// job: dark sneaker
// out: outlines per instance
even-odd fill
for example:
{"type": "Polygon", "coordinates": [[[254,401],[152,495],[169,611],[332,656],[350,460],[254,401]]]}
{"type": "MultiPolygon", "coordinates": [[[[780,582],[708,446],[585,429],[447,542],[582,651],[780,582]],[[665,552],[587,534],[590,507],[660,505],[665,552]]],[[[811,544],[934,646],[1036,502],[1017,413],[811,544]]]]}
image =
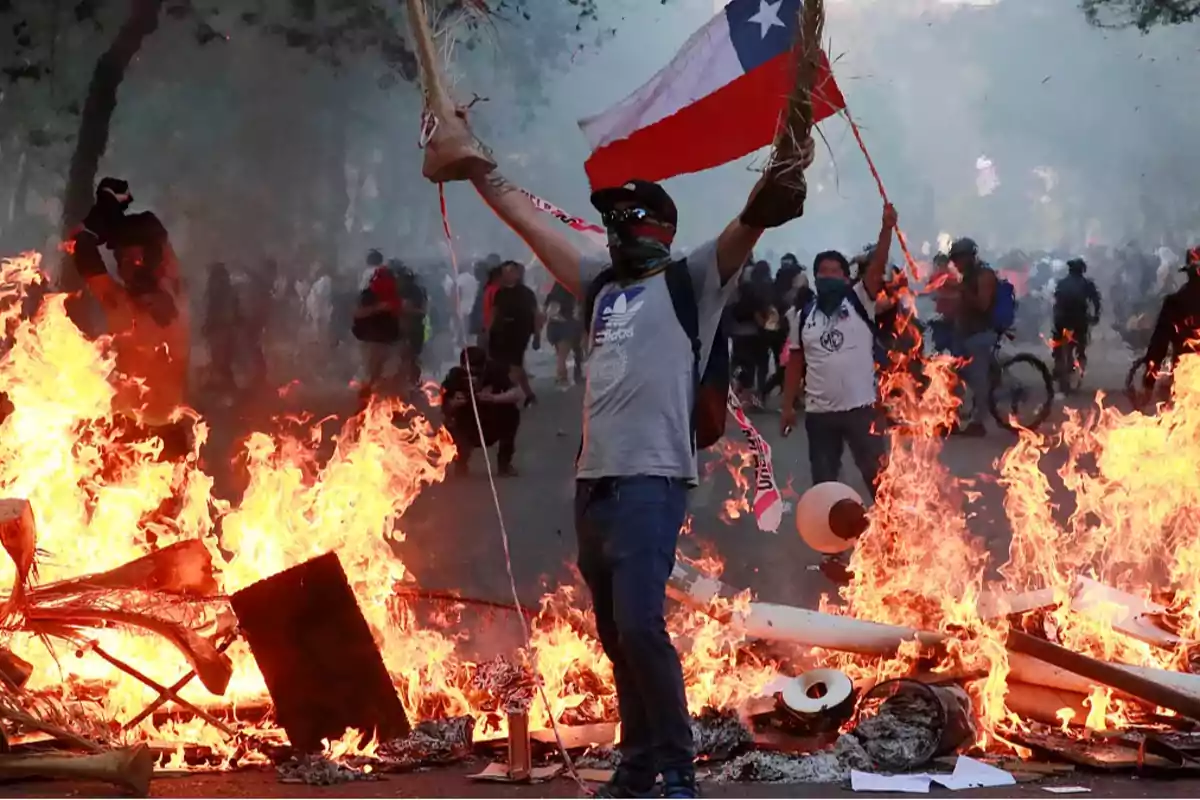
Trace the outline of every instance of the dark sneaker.
{"type": "Polygon", "coordinates": [[[538,400],[536,394],[530,394],[525,398],[524,405],[525,408],[528,408],[537,404],[538,400]]]}
{"type": "Polygon", "coordinates": [[[459,458],[454,461],[454,474],[459,477],[465,477],[470,474],[469,463],[466,459],[459,458]]]}
{"type": "Polygon", "coordinates": [[[668,770],[663,772],[663,785],[662,798],[696,798],[700,796],[693,771],[680,771],[668,770]]]}
{"type": "Polygon", "coordinates": [[[506,464],[498,466],[497,474],[502,477],[517,477],[519,474],[518,470],[511,464],[506,464]]]}
{"type": "Polygon", "coordinates": [[[593,797],[602,798],[650,798],[656,796],[656,784],[653,778],[641,778],[622,771],[618,768],[609,782],[597,788],[593,797]]]}

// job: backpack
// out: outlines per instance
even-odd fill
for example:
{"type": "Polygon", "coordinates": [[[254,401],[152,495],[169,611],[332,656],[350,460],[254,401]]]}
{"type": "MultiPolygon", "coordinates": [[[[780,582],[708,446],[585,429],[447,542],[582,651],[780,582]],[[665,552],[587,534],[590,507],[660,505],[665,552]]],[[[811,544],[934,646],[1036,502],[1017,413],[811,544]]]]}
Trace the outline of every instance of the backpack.
{"type": "MultiPolygon", "coordinates": [[[[690,425],[694,435],[693,448],[707,449],[713,446],[724,435],[730,379],[730,367],[728,339],[724,332],[722,322],[718,323],[708,361],[702,372],[700,362],[702,347],[700,332],[698,304],[687,263],[685,259],[669,263],[663,273],[676,317],[691,343],[695,388],[695,398],[690,425]]],[[[590,333],[594,307],[602,289],[616,280],[616,272],[611,267],[602,271],[587,288],[584,309],[584,331],[590,333]]]]}
{"type": "MultiPolygon", "coordinates": [[[[872,335],[873,343],[873,355],[877,363],[882,364],[887,362],[887,346],[884,341],[882,332],[878,324],[873,320],[856,292],[852,290],[847,293],[846,298],[857,315],[867,326],[872,335]]],[[[816,308],[817,302],[815,296],[800,310],[797,321],[797,341],[802,342],[803,331],[806,324],[811,315],[816,308]]]]}
{"type": "Polygon", "coordinates": [[[997,283],[991,318],[993,329],[1002,332],[1007,331],[1013,327],[1016,320],[1017,302],[1015,288],[1011,282],[1006,279],[997,276],[997,283]]]}

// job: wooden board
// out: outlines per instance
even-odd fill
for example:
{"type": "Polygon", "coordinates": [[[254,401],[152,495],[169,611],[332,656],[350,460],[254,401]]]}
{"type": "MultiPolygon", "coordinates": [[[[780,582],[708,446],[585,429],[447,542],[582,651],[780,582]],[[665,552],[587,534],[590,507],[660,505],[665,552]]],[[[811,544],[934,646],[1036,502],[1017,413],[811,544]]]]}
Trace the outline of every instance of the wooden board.
{"type": "Polygon", "coordinates": [[[348,727],[375,733],[382,742],[405,736],[411,731],[408,719],[337,556],[331,552],[249,586],[233,595],[231,601],[244,635],[257,662],[275,706],[278,722],[286,731],[292,746],[304,751],[321,750],[321,739],[338,740],[348,727]]]}

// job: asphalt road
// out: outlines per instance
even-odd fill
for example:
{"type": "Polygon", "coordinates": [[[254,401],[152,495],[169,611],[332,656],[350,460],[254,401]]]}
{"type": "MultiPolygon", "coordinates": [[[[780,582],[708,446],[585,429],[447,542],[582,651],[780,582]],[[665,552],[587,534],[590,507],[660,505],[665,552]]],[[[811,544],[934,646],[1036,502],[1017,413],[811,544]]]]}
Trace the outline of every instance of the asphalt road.
{"type": "MultiPolygon", "coordinates": [[[[534,786],[471,781],[467,776],[483,768],[484,763],[452,769],[383,777],[380,781],[357,782],[321,787],[279,783],[272,771],[254,770],[233,773],[156,778],[151,785],[151,796],[169,798],[213,797],[218,798],[368,798],[423,797],[565,798],[585,796],[576,784],[565,777],[534,786]]],[[[1147,780],[1125,775],[1074,773],[1061,777],[1004,788],[952,792],[936,789],[931,794],[949,798],[1054,798],[1045,787],[1081,787],[1088,790],[1084,797],[1118,798],[1197,797],[1200,780],[1147,780]]],[[[846,788],[828,785],[704,784],[701,793],[712,798],[846,798],[895,797],[903,795],[853,792],[846,788]]],[[[28,782],[0,785],[0,797],[116,797],[116,792],[106,784],[28,782]]]]}

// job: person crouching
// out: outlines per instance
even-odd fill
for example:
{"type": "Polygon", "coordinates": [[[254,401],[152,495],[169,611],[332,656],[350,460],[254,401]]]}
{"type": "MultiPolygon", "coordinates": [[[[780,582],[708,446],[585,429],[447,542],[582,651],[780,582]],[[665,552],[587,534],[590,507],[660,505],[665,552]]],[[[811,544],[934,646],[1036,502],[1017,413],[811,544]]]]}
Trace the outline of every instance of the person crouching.
{"type": "Polygon", "coordinates": [[[512,379],[507,364],[488,359],[482,348],[472,346],[464,349],[460,356],[460,366],[451,369],[442,384],[442,404],[444,423],[459,451],[455,461],[456,474],[463,475],[469,473],[469,461],[473,451],[481,446],[485,449],[498,443],[498,474],[511,477],[517,474],[512,462],[515,454],[515,439],[520,422],[520,408],[526,396],[512,379]],[[478,421],[473,409],[478,408],[478,421]]]}

